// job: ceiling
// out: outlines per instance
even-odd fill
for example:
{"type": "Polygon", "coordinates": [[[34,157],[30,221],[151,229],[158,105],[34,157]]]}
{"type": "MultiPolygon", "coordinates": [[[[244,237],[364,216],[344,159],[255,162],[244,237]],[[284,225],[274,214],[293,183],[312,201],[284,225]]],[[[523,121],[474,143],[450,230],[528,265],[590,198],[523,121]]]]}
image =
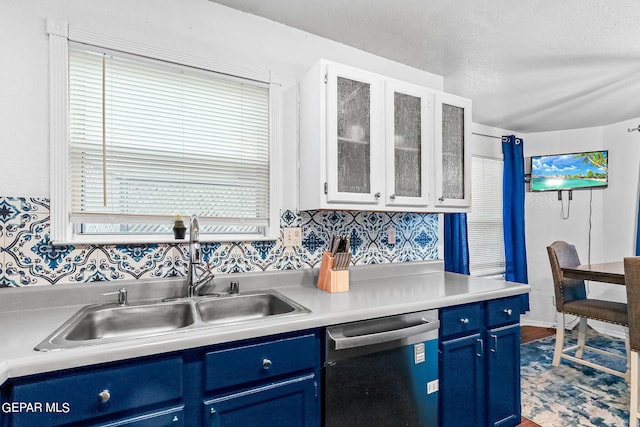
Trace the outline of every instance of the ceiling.
{"type": "Polygon", "coordinates": [[[446,0],[213,0],[219,3],[370,52],[444,77],[445,91],[473,99],[473,122],[519,132],[534,132],[600,126],[640,117],[640,1],[634,0],[446,0]]]}

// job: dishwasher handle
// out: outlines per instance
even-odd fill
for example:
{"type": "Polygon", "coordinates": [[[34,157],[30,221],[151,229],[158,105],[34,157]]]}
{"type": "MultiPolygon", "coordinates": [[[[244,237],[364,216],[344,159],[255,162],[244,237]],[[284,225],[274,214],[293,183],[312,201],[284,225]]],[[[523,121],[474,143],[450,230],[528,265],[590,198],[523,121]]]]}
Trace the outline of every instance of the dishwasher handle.
{"type": "Polygon", "coordinates": [[[403,328],[394,329],[386,331],[369,333],[351,336],[345,336],[344,331],[339,328],[327,328],[327,335],[331,343],[334,350],[342,350],[379,344],[403,339],[435,330],[439,328],[439,320],[428,320],[423,318],[419,324],[410,326],[403,328]]]}

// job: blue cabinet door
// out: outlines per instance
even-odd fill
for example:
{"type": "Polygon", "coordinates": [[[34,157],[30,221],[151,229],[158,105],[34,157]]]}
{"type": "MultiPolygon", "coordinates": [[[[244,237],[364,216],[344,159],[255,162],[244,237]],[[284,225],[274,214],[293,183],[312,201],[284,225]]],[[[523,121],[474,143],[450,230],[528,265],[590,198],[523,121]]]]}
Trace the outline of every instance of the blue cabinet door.
{"type": "Polygon", "coordinates": [[[485,345],[483,336],[479,333],[445,341],[441,342],[441,351],[440,404],[440,427],[476,427],[485,425],[485,396],[484,392],[485,378],[485,345]]]}
{"type": "Polygon", "coordinates": [[[319,427],[320,413],[319,394],[316,375],[310,374],[308,375],[249,389],[236,393],[215,398],[205,402],[204,425],[208,427],[245,427],[249,426],[272,427],[319,427]]]}
{"type": "Polygon", "coordinates": [[[520,412],[520,328],[519,323],[507,326],[487,330],[487,366],[488,425],[492,427],[499,427],[516,426],[521,422],[520,412]]]}

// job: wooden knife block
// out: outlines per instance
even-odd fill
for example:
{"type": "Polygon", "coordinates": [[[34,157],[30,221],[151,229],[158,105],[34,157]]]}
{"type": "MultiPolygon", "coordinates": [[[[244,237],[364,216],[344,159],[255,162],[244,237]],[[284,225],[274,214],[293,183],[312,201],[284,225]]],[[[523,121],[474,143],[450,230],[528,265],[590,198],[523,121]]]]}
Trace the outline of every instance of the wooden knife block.
{"type": "Polygon", "coordinates": [[[349,291],[349,270],[333,270],[334,258],[330,254],[330,252],[324,252],[323,254],[318,278],[317,287],[327,292],[333,293],[349,291]]]}

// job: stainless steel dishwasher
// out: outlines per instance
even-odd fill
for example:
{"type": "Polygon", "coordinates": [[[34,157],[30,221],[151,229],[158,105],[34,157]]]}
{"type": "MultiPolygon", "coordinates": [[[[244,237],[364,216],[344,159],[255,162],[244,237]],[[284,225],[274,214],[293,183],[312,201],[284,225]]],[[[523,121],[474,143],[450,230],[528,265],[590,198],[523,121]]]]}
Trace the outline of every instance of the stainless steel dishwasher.
{"type": "Polygon", "coordinates": [[[387,426],[436,427],[438,423],[438,346],[437,340],[439,324],[437,310],[426,311],[333,326],[326,329],[326,361],[324,369],[323,413],[325,427],[387,426]]]}

